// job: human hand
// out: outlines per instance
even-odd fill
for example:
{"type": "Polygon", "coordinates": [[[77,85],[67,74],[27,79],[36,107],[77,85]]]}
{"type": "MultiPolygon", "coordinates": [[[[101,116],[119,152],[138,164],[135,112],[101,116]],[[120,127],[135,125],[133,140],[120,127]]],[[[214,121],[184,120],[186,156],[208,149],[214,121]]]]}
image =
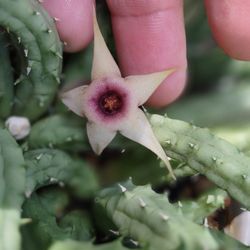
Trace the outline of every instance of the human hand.
{"type": "MultiPolygon", "coordinates": [[[[161,85],[152,96],[149,101],[150,105],[159,107],[164,106],[174,101],[182,92],[185,87],[186,81],[186,50],[185,35],[183,13],[183,0],[159,0],[155,1],[149,0],[107,0],[108,5],[111,12],[113,30],[116,43],[116,48],[121,71],[125,75],[149,73],[163,70],[167,68],[177,67],[179,69],[161,85]]],[[[205,5],[208,18],[214,37],[218,44],[226,53],[235,58],[243,60],[250,60],[250,32],[248,32],[250,20],[250,4],[249,0],[205,0],[205,5]]],[[[66,42],[65,51],[74,52],[84,48],[92,39],[93,34],[92,13],[93,0],[43,0],[42,3],[52,17],[59,18],[56,23],[61,39],[66,42]]]]}

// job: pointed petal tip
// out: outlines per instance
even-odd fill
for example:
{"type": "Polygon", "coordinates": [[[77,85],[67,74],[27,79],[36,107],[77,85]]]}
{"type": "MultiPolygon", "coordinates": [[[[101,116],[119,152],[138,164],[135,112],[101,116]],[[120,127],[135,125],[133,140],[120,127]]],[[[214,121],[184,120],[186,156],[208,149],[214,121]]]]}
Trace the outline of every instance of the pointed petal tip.
{"type": "Polygon", "coordinates": [[[171,69],[167,69],[161,72],[158,73],[162,73],[162,76],[163,80],[162,81],[166,79],[164,78],[166,78],[172,74],[176,71],[177,71],[177,68],[169,68],[171,69]]]}
{"type": "Polygon", "coordinates": [[[87,89],[87,87],[88,86],[85,85],[60,93],[59,96],[61,100],[64,104],[66,106],[72,111],[83,118],[84,115],[82,107],[82,101],[85,93],[87,89]]]}
{"type": "Polygon", "coordinates": [[[98,145],[93,146],[95,145],[90,144],[92,149],[96,155],[99,155],[97,156],[102,155],[100,154],[104,151],[104,147],[102,150],[98,145]]]}
{"type": "Polygon", "coordinates": [[[166,159],[162,159],[161,157],[162,162],[163,161],[166,166],[167,170],[168,170],[170,175],[173,179],[175,182],[177,180],[176,176],[174,174],[173,170],[169,161],[165,153],[166,158],[164,157],[166,159]]]}
{"type": "Polygon", "coordinates": [[[98,155],[100,155],[110,142],[112,141],[116,134],[116,132],[111,131],[99,125],[94,123],[88,122],[87,125],[87,133],[90,145],[94,152],[98,155]]]}
{"type": "Polygon", "coordinates": [[[111,75],[119,77],[121,77],[121,73],[117,64],[109,50],[105,42],[105,40],[100,30],[100,28],[97,20],[96,11],[94,7],[93,10],[93,20],[94,42],[94,52],[92,65],[91,78],[92,80],[104,77],[111,75]]]}
{"type": "Polygon", "coordinates": [[[68,92],[67,94],[68,91],[64,92],[59,93],[59,97],[63,104],[68,107],[68,92]]]}
{"type": "Polygon", "coordinates": [[[144,146],[156,154],[164,163],[173,179],[176,180],[176,178],[174,174],[171,166],[167,156],[164,150],[155,136],[153,132],[152,128],[145,115],[139,108],[138,111],[129,121],[128,120],[120,132],[121,134],[130,139],[144,146]]]}
{"type": "Polygon", "coordinates": [[[171,74],[177,70],[176,68],[171,68],[163,71],[140,75],[133,75],[125,77],[125,80],[128,84],[129,88],[134,95],[136,96],[138,100],[138,104],[140,105],[144,104],[164,80],[171,74]]]}

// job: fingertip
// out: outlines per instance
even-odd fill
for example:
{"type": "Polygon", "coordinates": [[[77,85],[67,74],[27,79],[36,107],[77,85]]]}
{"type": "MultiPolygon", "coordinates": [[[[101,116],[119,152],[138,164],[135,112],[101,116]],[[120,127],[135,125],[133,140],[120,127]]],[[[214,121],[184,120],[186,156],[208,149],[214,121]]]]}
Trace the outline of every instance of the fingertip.
{"type": "Polygon", "coordinates": [[[234,0],[205,0],[206,10],[208,18],[209,23],[213,33],[214,38],[220,47],[224,50],[226,54],[236,59],[243,60],[250,60],[250,34],[249,30],[250,18],[250,0],[240,0],[242,1],[234,0]]]}
{"type": "Polygon", "coordinates": [[[84,0],[86,1],[78,0],[71,1],[65,0],[43,0],[42,4],[47,11],[54,20],[61,40],[64,44],[64,51],[69,52],[75,52],[80,50],[87,46],[92,39],[93,35],[92,15],[93,11],[93,6],[94,0],[84,0]]]}
{"type": "Polygon", "coordinates": [[[116,48],[119,64],[123,75],[133,75],[144,74],[161,71],[165,69],[170,69],[174,66],[185,70],[180,70],[174,73],[166,79],[148,101],[148,104],[157,107],[161,107],[167,105],[176,99],[182,92],[184,88],[186,80],[186,46],[183,13],[183,4],[181,0],[167,0],[152,1],[142,0],[138,1],[130,0],[108,0],[108,4],[112,15],[112,25],[116,44],[116,48]]]}

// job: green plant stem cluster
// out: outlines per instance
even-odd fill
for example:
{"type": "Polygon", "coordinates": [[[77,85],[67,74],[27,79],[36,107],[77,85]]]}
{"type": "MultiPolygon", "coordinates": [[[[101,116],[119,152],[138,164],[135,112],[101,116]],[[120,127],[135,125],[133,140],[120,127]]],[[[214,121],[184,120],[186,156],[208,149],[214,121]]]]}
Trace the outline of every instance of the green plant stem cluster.
{"type": "MultiPolygon", "coordinates": [[[[51,18],[37,0],[0,0],[0,238],[0,250],[122,250],[129,249],[156,250],[238,250],[249,249],[217,230],[211,228],[206,219],[220,209],[225,209],[225,199],[232,197],[250,210],[250,158],[246,155],[250,147],[248,125],[242,123],[248,121],[250,87],[244,83],[233,87],[234,95],[229,97],[228,90],[212,92],[204,97],[193,97],[168,109],[169,114],[186,122],[158,115],[147,115],[159,141],[170,158],[177,181],[171,179],[166,170],[151,152],[127,140],[118,137],[100,157],[94,156],[86,139],[83,120],[70,113],[62,105],[57,95],[62,74],[66,80],[79,80],[83,74],[90,75],[91,44],[86,52],[66,57],[65,67],[62,72],[62,45],[55,27],[56,18],[51,18]],[[197,199],[187,198],[171,203],[165,190],[171,192],[172,185],[179,185],[179,179],[202,175],[211,181],[213,187],[200,195],[197,199]],[[27,137],[17,142],[5,127],[5,121],[11,116],[23,116],[31,121],[31,131],[27,137]],[[208,126],[212,128],[213,133],[205,128],[200,128],[187,122],[192,122],[199,126],[208,126]],[[234,145],[214,135],[215,133],[236,145],[234,145]],[[230,103],[235,103],[229,110],[230,103]],[[244,138],[238,136],[243,134],[244,138]]],[[[108,40],[111,33],[110,27],[104,25],[110,22],[106,11],[99,17],[108,40]]],[[[97,1],[97,11],[102,10],[98,7],[105,1],[97,1]]],[[[111,47],[114,41],[109,40],[111,47]]]]}

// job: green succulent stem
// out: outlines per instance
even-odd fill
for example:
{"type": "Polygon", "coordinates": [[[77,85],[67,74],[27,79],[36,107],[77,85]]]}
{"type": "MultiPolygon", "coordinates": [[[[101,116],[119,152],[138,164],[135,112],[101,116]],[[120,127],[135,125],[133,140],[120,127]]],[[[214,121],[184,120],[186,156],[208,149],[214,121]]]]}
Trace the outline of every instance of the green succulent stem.
{"type": "Polygon", "coordinates": [[[134,186],[130,180],[127,183],[119,184],[111,188],[106,189],[102,191],[96,201],[103,206],[118,228],[121,235],[131,237],[138,242],[139,245],[148,249],[169,250],[180,249],[180,248],[193,250],[204,249],[205,245],[209,249],[219,249],[217,243],[210,234],[208,230],[188,220],[171,204],[169,202],[166,196],[155,193],[150,186],[134,186]]]}
{"type": "Polygon", "coordinates": [[[46,192],[41,192],[40,194],[34,193],[30,198],[25,201],[23,208],[23,216],[32,219],[31,223],[27,225],[23,229],[23,233],[28,233],[31,235],[31,239],[26,239],[25,245],[29,245],[34,240],[33,237],[44,246],[43,249],[48,249],[48,246],[55,241],[69,239],[81,241],[89,241],[93,236],[93,231],[91,223],[87,213],[82,210],[77,210],[67,211],[65,208],[68,202],[65,192],[59,189],[54,189],[50,190],[46,190],[46,192]],[[44,237],[40,238],[41,234],[44,237]]]}
{"type": "Polygon", "coordinates": [[[8,32],[15,35],[17,42],[20,43],[19,48],[23,51],[22,55],[24,63],[22,63],[20,76],[15,83],[17,86],[14,109],[14,114],[25,116],[32,120],[35,119],[45,112],[53,99],[58,88],[59,79],[61,71],[62,53],[61,43],[52,18],[47,14],[37,1],[33,0],[0,0],[0,25],[8,32]]]}
{"type": "Polygon", "coordinates": [[[22,152],[20,148],[10,134],[6,130],[0,129],[0,250],[19,250],[20,248],[21,239],[19,231],[19,227],[21,223],[20,212],[22,204],[24,200],[25,180],[24,158],[22,152]]]}
{"type": "Polygon", "coordinates": [[[50,250],[92,250],[128,250],[128,248],[124,247],[119,239],[113,242],[107,243],[100,245],[94,245],[93,243],[89,242],[79,242],[71,240],[68,240],[64,241],[59,241],[54,243],[49,249],[50,250]]]}
{"type": "Polygon", "coordinates": [[[87,198],[92,196],[98,189],[98,183],[97,178],[93,170],[89,167],[87,163],[77,158],[73,158],[64,152],[59,150],[51,149],[39,149],[26,152],[24,156],[26,165],[26,196],[29,197],[33,192],[39,188],[53,184],[66,185],[71,188],[76,196],[83,198],[87,198]]]}
{"type": "Polygon", "coordinates": [[[0,66],[1,64],[0,71],[0,118],[6,118],[10,115],[13,104],[14,91],[13,84],[13,78],[11,64],[8,51],[7,50],[7,40],[6,35],[5,33],[0,31],[0,66]]]}
{"type": "Polygon", "coordinates": [[[77,118],[77,117],[64,114],[57,114],[40,120],[33,125],[28,139],[28,146],[30,149],[34,149],[47,147],[66,150],[67,151],[82,151],[89,148],[88,144],[86,143],[85,132],[83,128],[83,123],[82,119],[77,118]]]}
{"type": "Polygon", "coordinates": [[[150,121],[157,137],[169,156],[175,159],[186,163],[189,167],[202,174],[221,188],[227,191],[230,195],[243,204],[246,208],[250,209],[250,176],[249,174],[250,158],[245,155],[241,152],[233,145],[224,140],[213,135],[208,129],[200,128],[188,123],[158,115],[152,115],[150,121]]]}

